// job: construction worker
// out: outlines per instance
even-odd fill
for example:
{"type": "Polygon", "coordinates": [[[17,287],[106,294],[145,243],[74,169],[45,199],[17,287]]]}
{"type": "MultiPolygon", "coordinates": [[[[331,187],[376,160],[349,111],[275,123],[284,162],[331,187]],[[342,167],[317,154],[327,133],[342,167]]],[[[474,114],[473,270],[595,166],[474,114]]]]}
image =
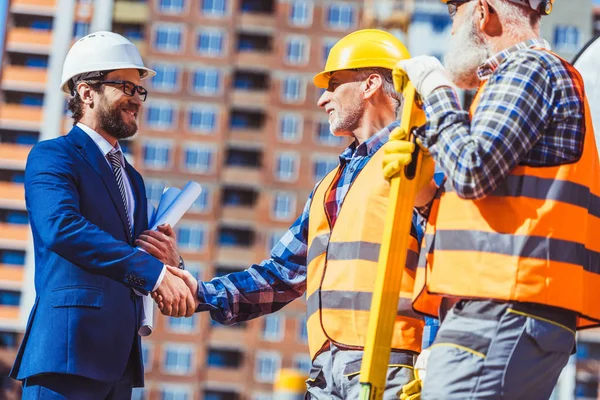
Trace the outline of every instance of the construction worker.
{"type": "MultiPolygon", "coordinates": [[[[431,350],[421,399],[548,399],[562,369],[575,347],[575,330],[600,325],[600,181],[600,169],[591,120],[581,75],[567,62],[551,52],[547,43],[538,37],[540,17],[552,10],[552,1],[528,0],[446,1],[453,20],[453,37],[443,67],[434,57],[419,57],[399,63],[422,96],[427,116],[426,129],[418,134],[422,143],[447,177],[431,207],[416,285],[425,284],[417,293],[413,307],[424,314],[436,315],[440,309],[448,310],[431,350]],[[452,83],[466,89],[480,87],[469,113],[462,110],[452,83]]],[[[386,161],[405,157],[411,146],[403,140],[391,140],[386,161]]],[[[396,169],[384,166],[387,175],[396,169]]]]}
{"type": "MultiPolygon", "coordinates": [[[[189,273],[174,271],[189,282],[190,288],[198,294],[198,311],[210,311],[213,319],[224,324],[232,324],[277,311],[288,303],[306,293],[308,339],[312,365],[307,385],[307,399],[357,399],[359,394],[359,376],[381,241],[388,200],[389,184],[381,175],[382,149],[393,129],[399,126],[396,117],[402,103],[401,97],[394,89],[391,70],[397,61],[408,57],[408,52],[399,40],[387,32],[367,29],[354,32],[341,39],[331,50],[324,70],[314,77],[315,86],[325,89],[317,104],[329,115],[330,129],[333,135],[351,137],[354,142],[340,155],[340,164],[317,184],[300,216],[271,252],[271,258],[246,270],[203,282],[196,281],[189,273]]],[[[393,351],[390,359],[386,399],[396,398],[401,387],[412,379],[413,358],[421,349],[423,318],[413,312],[411,304],[414,277],[418,254],[417,230],[413,226],[392,344],[393,351]]],[[[426,202],[435,191],[435,186],[428,185],[434,171],[420,182],[426,202]]]]}

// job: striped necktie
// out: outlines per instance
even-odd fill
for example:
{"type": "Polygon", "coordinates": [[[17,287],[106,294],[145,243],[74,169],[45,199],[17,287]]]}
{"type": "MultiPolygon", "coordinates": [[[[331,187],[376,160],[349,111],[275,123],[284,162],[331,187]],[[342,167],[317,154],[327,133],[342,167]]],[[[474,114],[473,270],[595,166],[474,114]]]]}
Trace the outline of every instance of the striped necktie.
{"type": "Polygon", "coordinates": [[[119,188],[124,206],[127,219],[127,224],[129,232],[130,237],[132,236],[132,232],[129,215],[128,205],[125,188],[123,180],[123,170],[121,162],[121,154],[122,154],[120,150],[113,149],[106,155],[112,167],[112,170],[119,188]]]}

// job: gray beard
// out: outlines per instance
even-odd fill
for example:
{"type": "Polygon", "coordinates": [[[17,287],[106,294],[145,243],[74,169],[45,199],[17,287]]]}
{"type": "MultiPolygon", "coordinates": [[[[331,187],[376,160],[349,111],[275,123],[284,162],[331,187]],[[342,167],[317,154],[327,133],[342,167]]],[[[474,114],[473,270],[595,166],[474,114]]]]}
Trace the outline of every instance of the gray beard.
{"type": "Polygon", "coordinates": [[[334,119],[330,125],[330,132],[335,136],[341,136],[336,132],[351,132],[358,128],[361,119],[364,113],[364,104],[361,102],[357,103],[354,103],[350,109],[346,109],[343,115],[339,115],[334,119]]]}
{"type": "Polygon", "coordinates": [[[477,29],[473,17],[471,20],[464,23],[452,37],[450,41],[449,48],[444,57],[444,65],[447,71],[456,85],[463,89],[473,89],[478,87],[480,82],[477,73],[478,67],[484,63],[491,55],[488,47],[480,33],[477,29]]]}

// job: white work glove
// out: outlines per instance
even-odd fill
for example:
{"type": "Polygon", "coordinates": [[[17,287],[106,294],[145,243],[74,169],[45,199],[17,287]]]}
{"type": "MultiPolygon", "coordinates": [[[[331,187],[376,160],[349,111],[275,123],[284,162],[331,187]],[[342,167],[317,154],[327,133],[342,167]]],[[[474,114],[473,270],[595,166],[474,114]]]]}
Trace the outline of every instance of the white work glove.
{"type": "Polygon", "coordinates": [[[419,355],[418,356],[416,361],[414,365],[414,369],[418,374],[419,377],[422,382],[424,382],[426,377],[426,372],[430,350],[428,347],[427,349],[423,349],[419,355]]]}
{"type": "Polygon", "coordinates": [[[419,56],[399,61],[395,66],[405,71],[409,79],[413,84],[417,92],[423,97],[425,97],[432,93],[437,88],[446,86],[456,90],[455,86],[448,76],[443,66],[437,58],[430,56],[419,56]]]}

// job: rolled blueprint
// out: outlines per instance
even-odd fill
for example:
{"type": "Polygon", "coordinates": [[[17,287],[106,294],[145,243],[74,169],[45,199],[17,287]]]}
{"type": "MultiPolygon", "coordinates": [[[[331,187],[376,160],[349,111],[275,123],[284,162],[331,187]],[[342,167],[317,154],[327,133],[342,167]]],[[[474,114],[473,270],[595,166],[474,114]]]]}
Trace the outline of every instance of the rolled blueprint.
{"type": "MultiPolygon", "coordinates": [[[[202,189],[198,183],[191,181],[181,190],[174,188],[165,188],[161,197],[160,204],[156,210],[151,204],[148,204],[149,226],[151,226],[151,230],[157,230],[157,227],[163,224],[169,224],[173,227],[198,198],[202,189]]],[[[149,294],[144,296],[135,290],[138,295],[143,296],[143,303],[141,323],[137,333],[141,336],[148,336],[152,333],[153,327],[154,302],[149,294]]]]}

